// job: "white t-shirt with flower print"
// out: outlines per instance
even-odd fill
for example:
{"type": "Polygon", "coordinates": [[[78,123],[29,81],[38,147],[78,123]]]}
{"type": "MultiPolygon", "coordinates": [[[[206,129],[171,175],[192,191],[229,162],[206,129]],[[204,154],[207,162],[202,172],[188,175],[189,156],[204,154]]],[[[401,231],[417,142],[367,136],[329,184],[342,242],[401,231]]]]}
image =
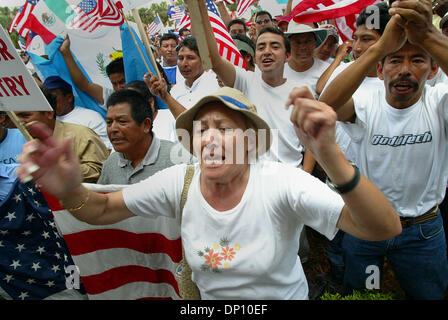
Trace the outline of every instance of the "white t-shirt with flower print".
{"type": "MultiPolygon", "coordinates": [[[[276,162],[261,161],[251,166],[249,181],[240,203],[232,209],[224,212],[217,211],[208,204],[201,193],[199,183],[200,169],[198,164],[195,165],[195,172],[184,209],[182,220],[182,237],[187,259],[193,271],[193,279],[200,289],[202,299],[308,299],[308,290],[307,281],[297,254],[299,247],[298,238],[304,224],[313,228],[329,238],[333,238],[337,231],[336,225],[344,204],[342,198],[317,179],[297,168],[276,162]]],[[[164,170],[141,182],[122,190],[126,205],[134,214],[150,217],[161,213],[178,219],[180,211],[179,204],[187,165],[177,165],[164,170]]]]}

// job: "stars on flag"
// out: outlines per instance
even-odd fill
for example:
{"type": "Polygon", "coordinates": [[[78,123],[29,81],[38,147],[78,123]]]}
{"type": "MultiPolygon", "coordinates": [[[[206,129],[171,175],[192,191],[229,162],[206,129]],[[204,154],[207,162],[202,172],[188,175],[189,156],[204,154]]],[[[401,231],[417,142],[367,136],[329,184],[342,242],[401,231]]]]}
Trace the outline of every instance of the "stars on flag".
{"type": "Polygon", "coordinates": [[[0,204],[0,279],[2,289],[12,298],[17,300],[42,299],[67,289],[65,284],[67,275],[64,271],[67,266],[74,265],[68,250],[57,231],[53,216],[43,195],[31,183],[25,184],[16,181],[10,196],[0,204]]]}

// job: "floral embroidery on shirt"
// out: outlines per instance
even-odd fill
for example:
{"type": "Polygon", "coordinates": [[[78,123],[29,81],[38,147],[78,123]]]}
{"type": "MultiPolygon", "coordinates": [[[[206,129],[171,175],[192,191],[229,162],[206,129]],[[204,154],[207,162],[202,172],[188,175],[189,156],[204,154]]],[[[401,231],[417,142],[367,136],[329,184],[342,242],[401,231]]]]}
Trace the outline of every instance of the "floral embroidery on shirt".
{"type": "Polygon", "coordinates": [[[201,271],[221,272],[220,268],[228,269],[231,268],[231,262],[235,257],[237,253],[241,248],[241,244],[234,244],[234,246],[230,246],[230,240],[225,237],[220,239],[219,243],[213,243],[212,248],[206,247],[202,250],[198,251],[198,255],[206,260],[201,266],[201,271]]]}

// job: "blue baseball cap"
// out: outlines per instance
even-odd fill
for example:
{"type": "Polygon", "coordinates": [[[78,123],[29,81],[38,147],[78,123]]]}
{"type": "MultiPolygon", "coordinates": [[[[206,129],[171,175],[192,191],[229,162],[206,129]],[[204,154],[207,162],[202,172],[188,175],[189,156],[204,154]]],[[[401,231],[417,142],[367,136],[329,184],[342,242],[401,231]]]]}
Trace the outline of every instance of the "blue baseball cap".
{"type": "Polygon", "coordinates": [[[72,86],[61,78],[57,76],[49,76],[51,77],[47,77],[43,83],[43,85],[49,89],[65,89],[71,91],[72,91],[72,86]]]}

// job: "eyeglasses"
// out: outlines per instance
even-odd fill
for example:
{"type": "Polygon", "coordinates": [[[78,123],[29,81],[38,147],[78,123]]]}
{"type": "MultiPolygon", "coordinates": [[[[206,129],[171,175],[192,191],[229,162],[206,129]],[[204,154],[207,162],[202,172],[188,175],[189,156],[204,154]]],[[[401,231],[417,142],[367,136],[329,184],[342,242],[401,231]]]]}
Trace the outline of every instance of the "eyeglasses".
{"type": "Polygon", "coordinates": [[[256,22],[259,26],[260,25],[264,23],[266,24],[272,21],[270,20],[272,19],[267,18],[263,19],[265,20],[256,20],[256,22]]]}

